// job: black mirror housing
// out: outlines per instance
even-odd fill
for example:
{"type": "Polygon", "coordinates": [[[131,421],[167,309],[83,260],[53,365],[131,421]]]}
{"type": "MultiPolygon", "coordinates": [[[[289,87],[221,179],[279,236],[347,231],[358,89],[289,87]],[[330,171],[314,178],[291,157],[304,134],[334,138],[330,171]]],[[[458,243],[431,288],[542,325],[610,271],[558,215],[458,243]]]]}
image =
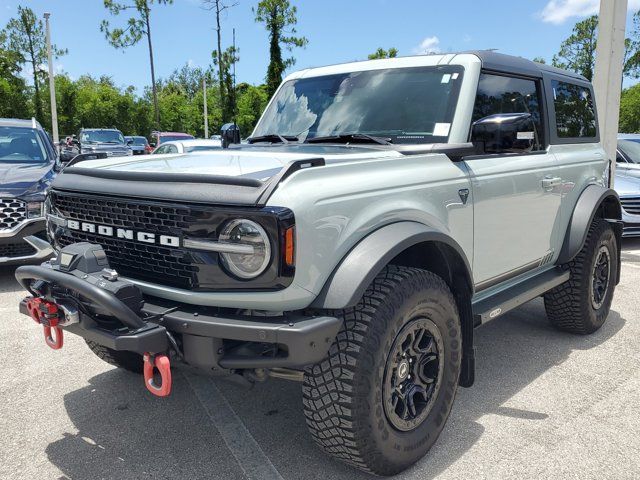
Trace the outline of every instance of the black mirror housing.
{"type": "Polygon", "coordinates": [[[223,148],[228,148],[232,144],[241,144],[240,128],[234,123],[227,123],[222,126],[221,131],[221,140],[223,148]]]}
{"type": "Polygon", "coordinates": [[[479,143],[483,145],[484,154],[527,153],[532,151],[537,141],[537,137],[535,125],[531,114],[527,113],[514,113],[512,114],[496,114],[485,117],[473,123],[472,128],[471,141],[474,143],[479,143]]]}

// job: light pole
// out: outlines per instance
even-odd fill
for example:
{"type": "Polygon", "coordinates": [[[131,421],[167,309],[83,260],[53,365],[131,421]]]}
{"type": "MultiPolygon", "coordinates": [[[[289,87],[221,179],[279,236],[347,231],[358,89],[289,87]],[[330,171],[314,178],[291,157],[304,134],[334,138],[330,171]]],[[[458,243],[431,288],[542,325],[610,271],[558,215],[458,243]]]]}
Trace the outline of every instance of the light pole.
{"type": "Polygon", "coordinates": [[[597,105],[601,139],[611,166],[610,171],[610,187],[614,185],[620,102],[625,45],[625,31],[628,0],[601,0],[600,7],[595,69],[593,82],[597,105]]]}
{"type": "Polygon", "coordinates": [[[51,114],[52,132],[54,144],[58,147],[59,139],[57,116],[54,70],[52,59],[52,51],[50,33],[50,26],[49,21],[50,13],[44,13],[44,15],[46,26],[46,38],[48,61],[49,83],[50,92],[51,114]]]}
{"type": "Polygon", "coordinates": [[[207,98],[206,79],[206,75],[204,75],[202,80],[203,86],[203,105],[204,113],[203,111],[204,119],[204,138],[207,139],[209,138],[208,127],[208,123],[207,102],[207,98]]]}

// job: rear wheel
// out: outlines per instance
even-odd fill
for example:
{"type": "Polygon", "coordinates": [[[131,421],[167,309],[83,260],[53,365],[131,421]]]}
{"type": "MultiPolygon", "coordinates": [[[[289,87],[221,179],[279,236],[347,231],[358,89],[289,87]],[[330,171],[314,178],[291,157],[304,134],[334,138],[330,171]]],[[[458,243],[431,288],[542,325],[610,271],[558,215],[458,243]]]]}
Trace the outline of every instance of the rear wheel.
{"type": "Polygon", "coordinates": [[[429,272],[413,268],[388,266],[373,282],[357,306],[341,313],[344,324],[329,352],[328,359],[305,370],[303,389],[304,413],[312,436],[324,451],[339,459],[368,472],[380,475],[392,475],[405,469],[423,456],[435,442],[447,419],[457,390],[461,359],[461,333],[457,307],[449,288],[441,278],[429,272]]]}
{"type": "Polygon", "coordinates": [[[616,236],[609,223],[603,219],[595,219],[589,230],[585,244],[576,258],[564,266],[571,274],[569,281],[553,289],[544,296],[546,312],[550,321],[556,328],[573,333],[588,334],[595,332],[604,324],[610,310],[618,274],[618,249],[616,236]]]}
{"type": "Polygon", "coordinates": [[[86,343],[95,354],[104,361],[110,364],[129,371],[140,374],[143,373],[143,360],[142,356],[136,353],[127,351],[117,351],[106,347],[89,340],[85,340],[86,343]]]}

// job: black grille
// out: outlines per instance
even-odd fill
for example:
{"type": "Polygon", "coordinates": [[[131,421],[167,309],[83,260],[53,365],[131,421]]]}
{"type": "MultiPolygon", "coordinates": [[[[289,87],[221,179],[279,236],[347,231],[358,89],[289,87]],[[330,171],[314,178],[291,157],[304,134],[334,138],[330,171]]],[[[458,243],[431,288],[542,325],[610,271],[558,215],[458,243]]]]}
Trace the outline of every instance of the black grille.
{"type": "Polygon", "coordinates": [[[4,244],[0,245],[0,257],[7,257],[11,258],[18,257],[29,256],[35,254],[36,250],[32,246],[25,242],[16,243],[4,244]]]}
{"type": "Polygon", "coordinates": [[[640,197],[625,197],[620,199],[623,209],[629,214],[636,215],[640,215],[640,197]]]}
{"type": "MultiPolygon", "coordinates": [[[[57,239],[62,247],[81,241],[101,244],[107,254],[111,266],[124,276],[182,288],[194,288],[198,267],[194,264],[190,254],[182,250],[147,244],[119,238],[110,238],[93,233],[68,230],[57,239]]],[[[91,223],[144,231],[161,235],[180,236],[194,221],[190,214],[190,208],[149,203],[139,203],[109,198],[52,194],[52,204],[64,217],[91,223]]]]}
{"type": "Polygon", "coordinates": [[[110,265],[124,276],[157,284],[191,290],[210,291],[233,290],[270,290],[286,288],[293,280],[294,268],[281,269],[276,256],[280,250],[280,238],[284,229],[294,224],[293,214],[288,209],[268,207],[260,209],[191,204],[175,204],[154,200],[121,198],[92,194],[78,194],[51,190],[49,196],[52,213],[66,219],[96,224],[96,234],[62,226],[56,227],[52,221],[48,226],[56,244],[61,247],[78,242],[88,242],[102,245],[107,255],[110,265]],[[225,271],[216,252],[186,249],[182,247],[171,247],[111,236],[100,235],[98,225],[155,234],[156,239],[163,235],[185,238],[215,240],[224,224],[234,218],[248,218],[262,225],[272,242],[272,262],[262,275],[249,281],[236,278],[225,271]]]}

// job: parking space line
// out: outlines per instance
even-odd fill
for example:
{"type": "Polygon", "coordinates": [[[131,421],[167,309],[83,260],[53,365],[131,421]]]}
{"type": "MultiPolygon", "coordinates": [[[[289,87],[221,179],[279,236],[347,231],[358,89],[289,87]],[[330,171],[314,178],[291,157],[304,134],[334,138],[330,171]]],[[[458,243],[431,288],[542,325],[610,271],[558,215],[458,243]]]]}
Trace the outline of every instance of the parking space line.
{"type": "Polygon", "coordinates": [[[283,478],[264,452],[212,380],[206,377],[195,375],[185,372],[185,378],[209,417],[221,435],[227,447],[234,457],[246,476],[248,480],[283,480],[283,478]]]}

